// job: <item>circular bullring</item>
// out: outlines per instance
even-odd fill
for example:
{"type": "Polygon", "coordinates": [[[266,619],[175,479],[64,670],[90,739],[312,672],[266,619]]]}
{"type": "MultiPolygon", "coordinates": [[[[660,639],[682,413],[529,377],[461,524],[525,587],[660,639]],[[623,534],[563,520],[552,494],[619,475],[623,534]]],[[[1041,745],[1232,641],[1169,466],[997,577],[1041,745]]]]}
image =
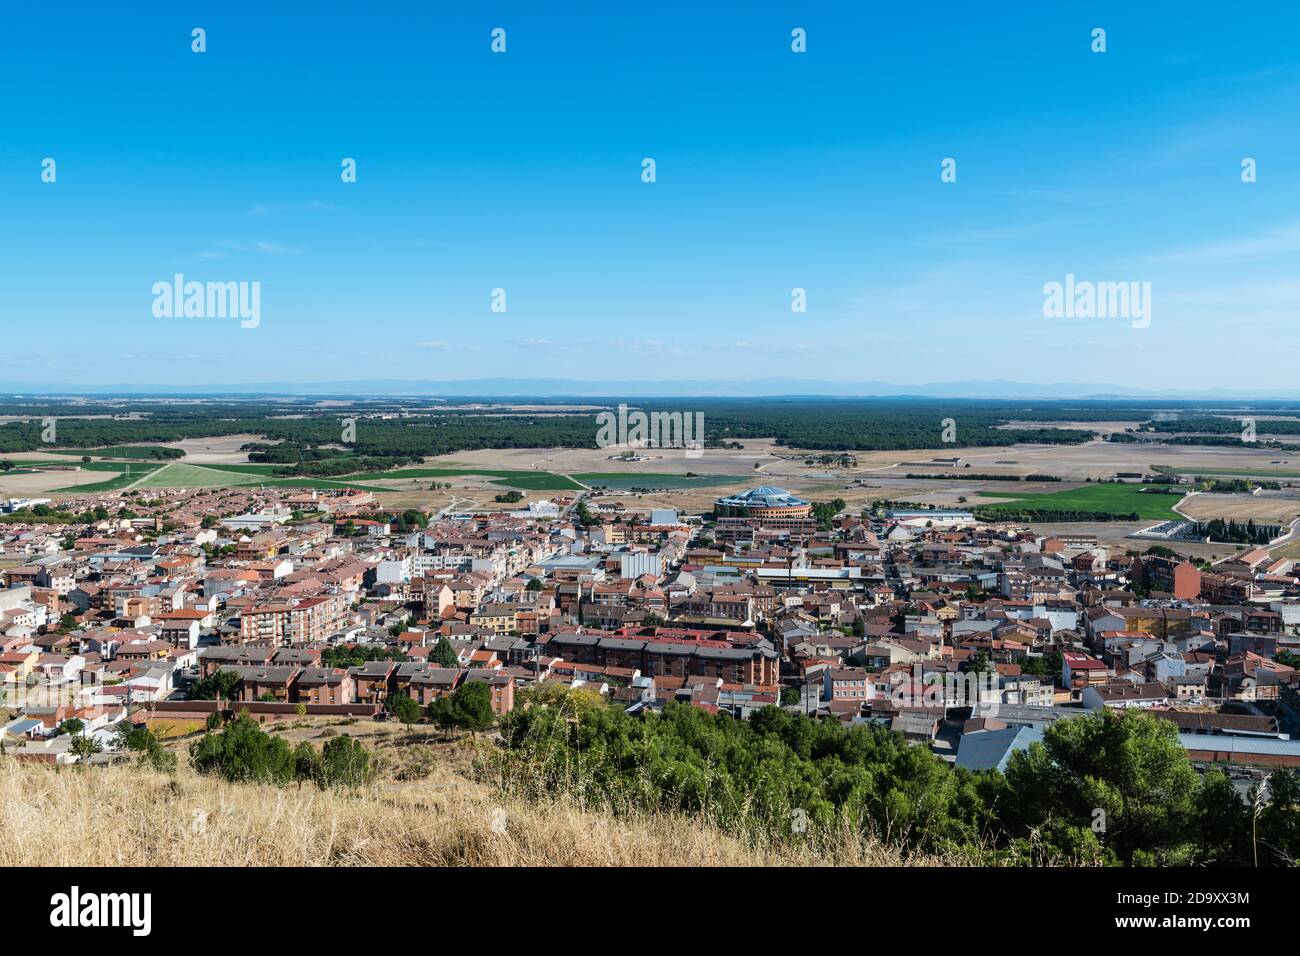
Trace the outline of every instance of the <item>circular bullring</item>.
{"type": "Polygon", "coordinates": [[[763,486],[740,493],[720,498],[715,501],[715,512],[717,516],[771,519],[806,518],[811,514],[811,503],[790,494],[782,488],[771,486],[763,486]]]}

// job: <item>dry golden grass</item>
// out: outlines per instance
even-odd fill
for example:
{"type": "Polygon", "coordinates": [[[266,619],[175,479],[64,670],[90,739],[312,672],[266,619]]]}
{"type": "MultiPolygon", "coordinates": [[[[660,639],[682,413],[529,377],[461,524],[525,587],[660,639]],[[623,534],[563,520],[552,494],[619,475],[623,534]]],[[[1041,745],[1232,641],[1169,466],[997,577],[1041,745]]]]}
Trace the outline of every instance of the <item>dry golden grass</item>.
{"type": "MultiPolygon", "coordinates": [[[[440,768],[415,783],[387,781],[352,792],[228,783],[197,775],[183,764],[174,777],[130,766],[51,768],[0,760],[0,866],[596,866],[899,865],[903,859],[886,846],[845,836],[824,853],[802,846],[753,846],[687,818],[663,815],[622,818],[584,811],[562,800],[540,806],[500,797],[492,789],[440,768]]],[[[950,862],[910,859],[909,865],[950,862]]]]}
{"type": "Polygon", "coordinates": [[[202,732],[205,728],[205,721],[192,719],[180,720],[155,719],[150,721],[150,729],[161,740],[168,740],[172,738],[180,738],[202,732]]]}

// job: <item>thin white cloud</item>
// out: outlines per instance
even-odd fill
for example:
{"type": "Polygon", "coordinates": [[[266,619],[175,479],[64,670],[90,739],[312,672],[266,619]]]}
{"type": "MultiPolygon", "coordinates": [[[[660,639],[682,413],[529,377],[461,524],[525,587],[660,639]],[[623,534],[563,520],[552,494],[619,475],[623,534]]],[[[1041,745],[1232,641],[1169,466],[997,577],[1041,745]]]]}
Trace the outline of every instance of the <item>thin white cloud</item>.
{"type": "Polygon", "coordinates": [[[1154,257],[1150,261],[1204,265],[1239,262],[1244,259],[1259,259],[1300,252],[1300,223],[1291,223],[1255,234],[1195,244],[1154,257]]]}
{"type": "Polygon", "coordinates": [[[267,241],[257,241],[253,243],[255,250],[272,255],[294,255],[301,254],[302,249],[282,245],[278,243],[267,241]]]}
{"type": "Polygon", "coordinates": [[[195,254],[200,258],[226,258],[232,253],[258,253],[275,256],[292,255],[299,255],[303,253],[303,248],[290,246],[275,241],[267,240],[235,241],[219,239],[213,242],[216,249],[203,250],[195,254]]]}
{"type": "Polygon", "coordinates": [[[414,348],[422,350],[435,351],[476,352],[480,350],[480,346],[474,344],[452,343],[436,340],[428,340],[415,343],[414,348]]]}
{"type": "Polygon", "coordinates": [[[300,203],[273,204],[255,203],[248,211],[246,215],[253,218],[259,218],[286,213],[323,210],[330,210],[336,208],[333,204],[318,200],[311,200],[300,203]]]}
{"type": "Polygon", "coordinates": [[[562,342],[546,339],[533,338],[520,340],[516,343],[520,346],[530,349],[551,352],[583,352],[583,348],[570,342],[562,342]]]}

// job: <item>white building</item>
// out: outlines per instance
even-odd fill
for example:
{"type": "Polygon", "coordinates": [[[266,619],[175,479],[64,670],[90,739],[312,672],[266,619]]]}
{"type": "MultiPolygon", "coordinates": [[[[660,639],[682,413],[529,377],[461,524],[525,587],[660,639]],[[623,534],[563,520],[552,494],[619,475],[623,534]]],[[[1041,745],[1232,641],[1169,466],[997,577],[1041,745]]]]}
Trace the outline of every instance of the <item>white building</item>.
{"type": "Polygon", "coordinates": [[[661,554],[644,551],[631,551],[619,553],[620,567],[620,577],[626,579],[633,579],[645,575],[649,575],[657,579],[662,575],[663,559],[661,554]]]}

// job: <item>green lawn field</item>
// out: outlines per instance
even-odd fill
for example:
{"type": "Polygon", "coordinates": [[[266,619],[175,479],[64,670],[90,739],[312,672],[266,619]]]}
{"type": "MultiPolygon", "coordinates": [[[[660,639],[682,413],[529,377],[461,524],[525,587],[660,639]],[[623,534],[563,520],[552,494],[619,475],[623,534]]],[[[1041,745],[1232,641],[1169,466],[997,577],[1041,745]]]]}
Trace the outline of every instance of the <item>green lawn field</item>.
{"type": "Polygon", "coordinates": [[[1141,488],[1161,489],[1166,486],[1107,483],[1081,486],[1077,488],[1041,494],[989,491],[978,493],[981,498],[1011,499],[979,504],[981,510],[1002,510],[1013,511],[1027,508],[1072,511],[1089,511],[1122,514],[1137,513],[1142,519],[1169,520],[1181,517],[1171,507],[1182,499],[1180,494],[1142,493],[1141,488]]]}

